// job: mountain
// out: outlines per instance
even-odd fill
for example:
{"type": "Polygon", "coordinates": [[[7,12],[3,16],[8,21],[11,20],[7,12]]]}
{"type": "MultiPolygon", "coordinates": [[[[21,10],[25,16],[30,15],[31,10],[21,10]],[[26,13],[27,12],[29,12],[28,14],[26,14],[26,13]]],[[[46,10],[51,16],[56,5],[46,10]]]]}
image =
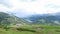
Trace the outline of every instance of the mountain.
{"type": "Polygon", "coordinates": [[[60,25],[60,13],[47,14],[37,14],[29,16],[24,18],[20,18],[12,14],[4,13],[5,12],[0,12],[0,26],[1,24],[4,25],[17,24],[25,24],[23,23],[30,24],[40,24],[53,25],[60,25]]]}
{"type": "Polygon", "coordinates": [[[32,15],[26,18],[23,18],[30,21],[32,25],[33,24],[41,24],[52,25],[60,25],[60,13],[55,13],[51,14],[40,14],[32,15]]]}
{"type": "Polygon", "coordinates": [[[27,23],[27,21],[21,18],[14,16],[14,15],[2,12],[0,12],[0,25],[5,25],[16,24],[22,24],[27,23]]]}

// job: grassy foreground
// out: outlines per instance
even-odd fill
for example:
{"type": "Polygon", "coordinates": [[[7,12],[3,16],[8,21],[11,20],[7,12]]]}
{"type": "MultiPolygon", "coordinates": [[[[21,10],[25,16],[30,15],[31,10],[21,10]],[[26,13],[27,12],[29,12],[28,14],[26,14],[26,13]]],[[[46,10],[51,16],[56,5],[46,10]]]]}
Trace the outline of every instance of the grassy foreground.
{"type": "Polygon", "coordinates": [[[38,24],[40,25],[34,24],[36,25],[25,25],[17,27],[11,27],[7,26],[9,27],[0,28],[0,34],[60,34],[60,26],[52,26],[42,25],[38,24]]]}

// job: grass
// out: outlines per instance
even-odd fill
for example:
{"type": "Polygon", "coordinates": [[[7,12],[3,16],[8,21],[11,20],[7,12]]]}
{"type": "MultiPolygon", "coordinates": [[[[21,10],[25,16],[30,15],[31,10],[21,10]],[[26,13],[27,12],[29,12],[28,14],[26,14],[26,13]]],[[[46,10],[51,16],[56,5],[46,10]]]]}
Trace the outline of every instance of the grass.
{"type": "Polygon", "coordinates": [[[37,24],[39,25],[35,24],[31,24],[33,25],[25,25],[18,27],[6,27],[8,28],[4,27],[6,28],[0,28],[0,34],[60,34],[60,26],[51,26],[47,25],[49,26],[45,25],[43,25],[37,24]],[[7,30],[6,31],[6,29],[7,29],[7,30]]]}
{"type": "Polygon", "coordinates": [[[0,34],[35,34],[35,33],[27,31],[22,31],[10,30],[6,31],[5,29],[0,29],[0,34]]]}

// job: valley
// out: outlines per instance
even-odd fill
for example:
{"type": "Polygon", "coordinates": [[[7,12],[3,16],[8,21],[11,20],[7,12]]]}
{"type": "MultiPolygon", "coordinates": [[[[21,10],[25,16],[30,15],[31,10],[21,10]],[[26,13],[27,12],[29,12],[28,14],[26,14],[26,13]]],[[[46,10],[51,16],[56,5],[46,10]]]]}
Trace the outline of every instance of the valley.
{"type": "Polygon", "coordinates": [[[51,16],[47,15],[45,16],[44,14],[43,16],[39,15],[37,17],[37,15],[24,18],[20,18],[16,16],[6,13],[2,12],[0,12],[0,34],[60,34],[60,21],[59,16],[60,18],[59,14],[58,16],[49,15],[51,16]],[[55,22],[54,23],[54,21],[55,21],[55,22]]]}

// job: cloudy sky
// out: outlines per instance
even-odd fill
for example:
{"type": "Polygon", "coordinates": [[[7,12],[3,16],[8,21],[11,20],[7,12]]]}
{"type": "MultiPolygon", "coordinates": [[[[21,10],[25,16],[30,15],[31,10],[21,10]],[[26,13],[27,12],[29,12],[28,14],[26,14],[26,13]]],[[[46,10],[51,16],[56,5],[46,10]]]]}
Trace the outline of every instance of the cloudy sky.
{"type": "Polygon", "coordinates": [[[25,16],[33,14],[40,14],[49,13],[53,13],[60,12],[60,0],[0,0],[0,12],[11,12],[16,14],[14,15],[20,16],[18,17],[25,16]]]}

